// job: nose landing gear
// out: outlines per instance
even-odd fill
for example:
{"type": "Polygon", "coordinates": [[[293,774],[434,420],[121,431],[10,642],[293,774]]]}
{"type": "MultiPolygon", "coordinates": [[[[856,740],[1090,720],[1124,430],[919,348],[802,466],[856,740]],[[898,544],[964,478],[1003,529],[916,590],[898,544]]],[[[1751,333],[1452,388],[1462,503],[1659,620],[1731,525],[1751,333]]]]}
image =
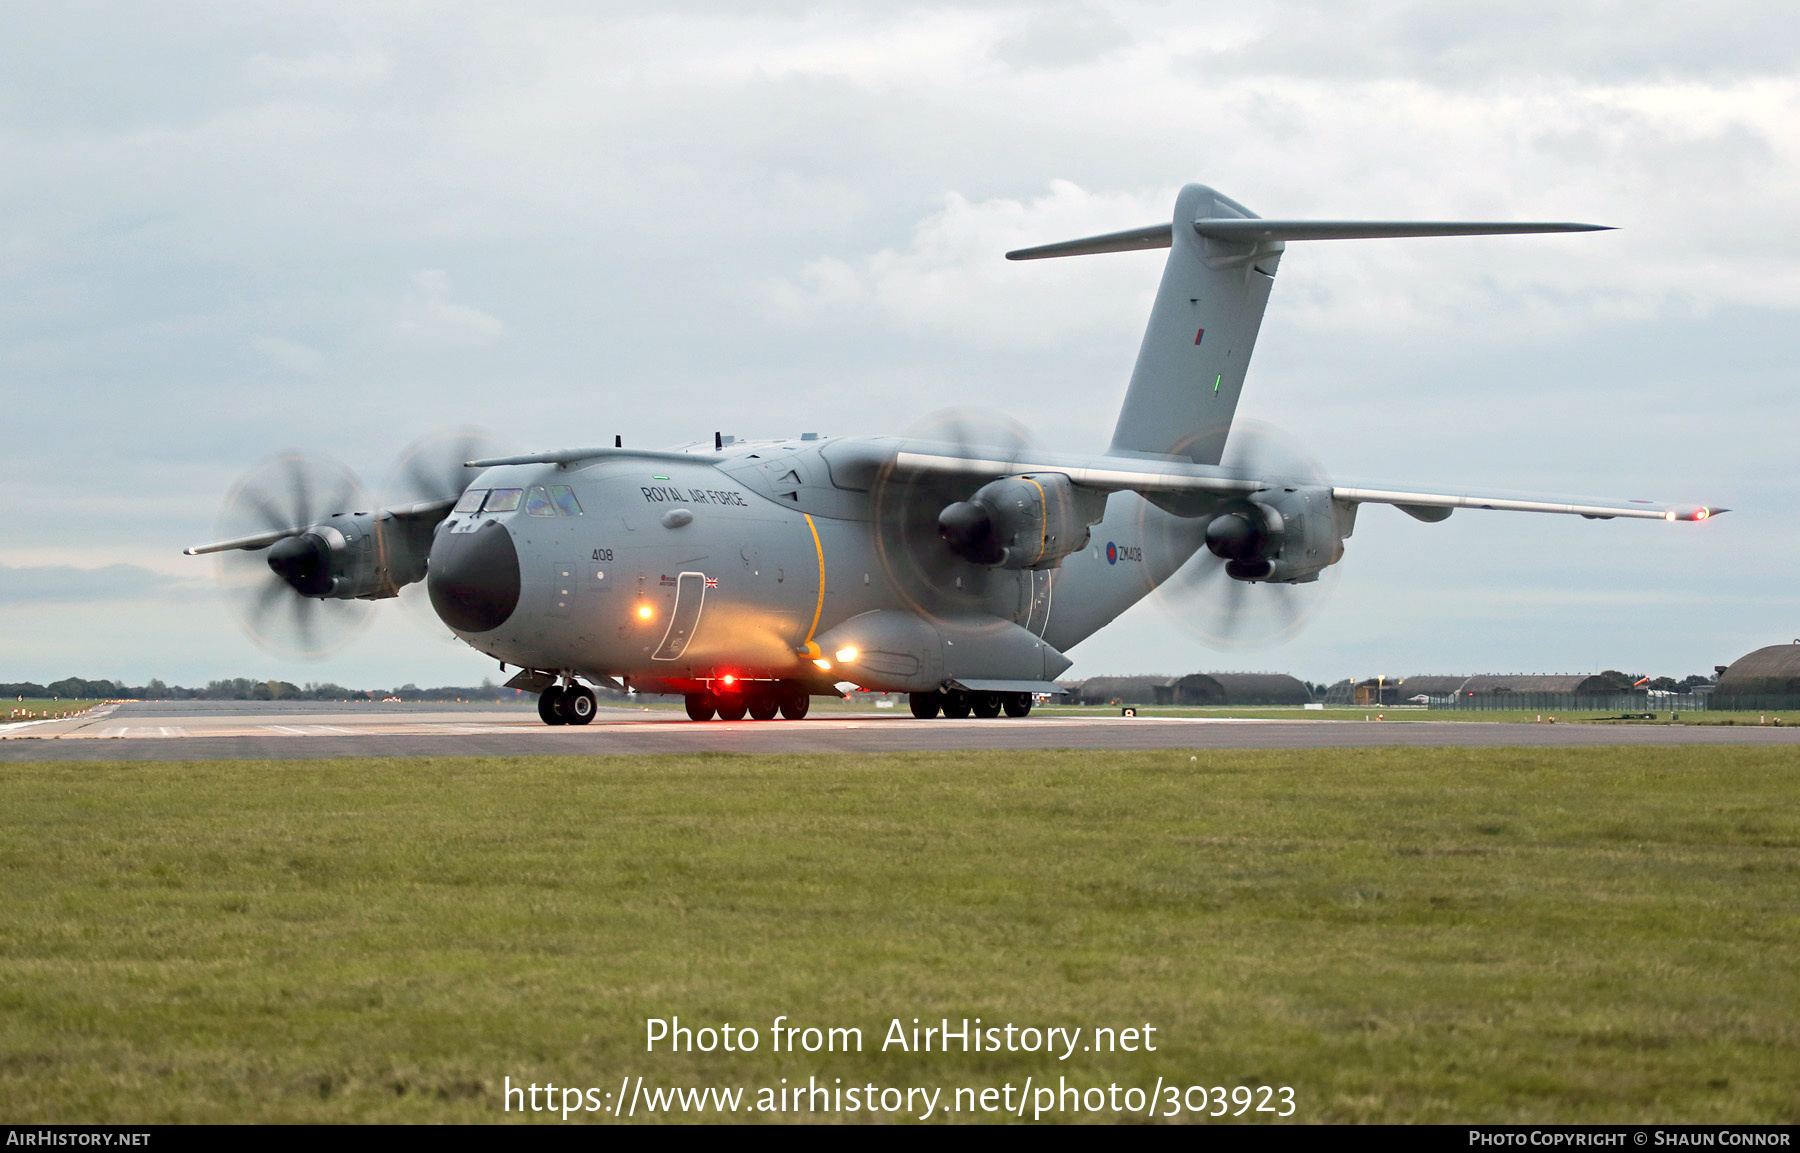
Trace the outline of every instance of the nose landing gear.
{"type": "Polygon", "coordinates": [[[538,710],[541,719],[548,725],[585,725],[593,721],[597,708],[597,699],[591,690],[579,684],[572,684],[568,686],[552,686],[539,695],[538,710]]]}

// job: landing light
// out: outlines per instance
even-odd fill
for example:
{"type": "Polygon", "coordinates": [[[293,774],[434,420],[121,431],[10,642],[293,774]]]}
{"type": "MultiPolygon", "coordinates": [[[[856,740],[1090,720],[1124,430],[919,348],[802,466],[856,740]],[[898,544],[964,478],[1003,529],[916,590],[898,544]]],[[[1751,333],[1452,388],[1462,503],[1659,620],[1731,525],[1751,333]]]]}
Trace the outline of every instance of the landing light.
{"type": "Polygon", "coordinates": [[[859,655],[858,649],[852,647],[846,647],[838,650],[834,655],[839,663],[851,663],[855,662],[859,655]]]}
{"type": "Polygon", "coordinates": [[[642,621],[648,621],[654,618],[655,612],[653,607],[648,604],[640,604],[635,611],[637,618],[642,621]]]}
{"type": "Polygon", "coordinates": [[[832,666],[829,660],[822,659],[814,659],[812,663],[818,668],[825,671],[829,671],[832,666]]]}

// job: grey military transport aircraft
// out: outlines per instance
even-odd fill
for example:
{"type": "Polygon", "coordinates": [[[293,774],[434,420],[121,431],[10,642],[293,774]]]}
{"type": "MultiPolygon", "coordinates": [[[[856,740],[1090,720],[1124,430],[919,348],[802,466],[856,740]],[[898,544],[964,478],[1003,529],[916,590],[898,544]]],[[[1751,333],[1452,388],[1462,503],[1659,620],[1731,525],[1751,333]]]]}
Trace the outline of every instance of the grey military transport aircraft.
{"type": "Polygon", "coordinates": [[[1254,343],[1288,241],[1590,231],[1603,226],[1566,223],[1371,222],[1264,219],[1206,185],[1181,190],[1169,223],[1007,253],[1014,261],[1167,247],[1171,251],[1109,448],[1095,455],[1036,451],[1019,438],[952,427],[944,435],[740,440],[725,437],[668,451],[599,447],[410,463],[414,498],[369,509],[340,472],[289,457],[235,491],[220,529],[256,529],[185,551],[228,555],[257,579],[235,593],[249,629],[287,612],[309,643],[328,616],[423,581],[436,616],[465,643],[519,672],[507,684],[536,694],[546,724],[586,724],[596,713],[590,683],[683,695],[692,720],[803,718],[812,695],[837,695],[839,683],[909,695],[914,717],[1023,716],[1071,663],[1065,654],[1190,563],[1219,566],[1230,583],[1309,583],[1341,558],[1361,504],[1389,504],[1424,522],[1442,521],[1458,507],[1696,522],[1725,510],[1649,503],[1576,503],[1342,486],[1222,460],[1254,343]]]}

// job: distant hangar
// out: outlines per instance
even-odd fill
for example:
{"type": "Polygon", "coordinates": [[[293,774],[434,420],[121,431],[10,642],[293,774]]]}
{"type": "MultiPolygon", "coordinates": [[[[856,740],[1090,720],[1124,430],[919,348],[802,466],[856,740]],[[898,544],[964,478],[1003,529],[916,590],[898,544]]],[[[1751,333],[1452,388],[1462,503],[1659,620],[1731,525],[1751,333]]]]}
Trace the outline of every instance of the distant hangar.
{"type": "Polygon", "coordinates": [[[1235,673],[1196,673],[1181,677],[1145,676],[1090,678],[1072,690],[1072,699],[1079,704],[1121,704],[1215,706],[1302,705],[1316,699],[1305,683],[1287,674],[1235,673]]]}

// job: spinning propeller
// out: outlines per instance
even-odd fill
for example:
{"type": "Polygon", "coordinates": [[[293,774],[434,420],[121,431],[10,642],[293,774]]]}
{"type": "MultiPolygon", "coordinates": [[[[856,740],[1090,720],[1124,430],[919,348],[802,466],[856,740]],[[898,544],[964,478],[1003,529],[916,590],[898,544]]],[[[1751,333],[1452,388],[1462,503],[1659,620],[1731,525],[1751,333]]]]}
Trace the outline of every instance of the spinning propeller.
{"type": "MultiPolygon", "coordinates": [[[[472,426],[427,434],[413,441],[402,452],[381,489],[383,508],[459,498],[477,472],[464,467],[464,462],[504,455],[505,450],[491,434],[472,426]]],[[[433,609],[424,581],[418,581],[401,586],[397,598],[407,621],[425,636],[453,644],[457,639],[433,609]]]]}
{"type": "Polygon", "coordinates": [[[301,595],[330,579],[303,537],[285,533],[329,518],[333,512],[367,510],[368,505],[359,481],[347,467],[329,458],[290,452],[267,458],[239,480],[228,495],[215,525],[218,538],[225,539],[280,532],[285,534],[265,548],[228,550],[215,553],[215,570],[229,608],[243,630],[258,646],[279,655],[315,660],[335,652],[367,626],[369,603],[358,600],[320,599],[319,593],[301,595]]]}
{"type": "MultiPolygon", "coordinates": [[[[1297,584],[1255,580],[1267,566],[1259,557],[1279,528],[1278,516],[1273,525],[1266,509],[1254,501],[1220,500],[1210,516],[1191,521],[1173,520],[1146,504],[1142,521],[1148,570],[1180,566],[1154,589],[1154,599],[1167,615],[1203,643],[1218,650],[1271,646],[1289,639],[1326,600],[1335,566],[1327,567],[1318,579],[1297,584]],[[1191,549],[1191,558],[1180,564],[1177,558],[1191,549]]],[[[1262,423],[1239,418],[1231,429],[1221,467],[1249,478],[1278,478],[1287,483],[1276,491],[1330,488],[1319,463],[1291,438],[1262,423]]]]}
{"type": "MultiPolygon", "coordinates": [[[[991,527],[983,511],[968,500],[984,484],[984,478],[908,473],[890,464],[877,476],[871,490],[877,556],[892,585],[912,609],[933,619],[984,610],[990,582],[1013,577],[986,566],[996,546],[988,537],[991,527]]],[[[906,434],[909,440],[938,443],[950,455],[1016,462],[1031,459],[1035,445],[1023,426],[1002,414],[975,409],[950,409],[935,413],[906,434]]]]}
{"type": "Polygon", "coordinates": [[[288,451],[264,460],[238,481],[227,497],[215,525],[218,538],[237,547],[205,546],[190,551],[214,551],[218,579],[230,610],[247,635],[263,649],[287,657],[318,660],[343,647],[369,624],[370,600],[391,598],[403,590],[410,618],[428,617],[433,634],[449,636],[422,595],[424,561],[435,516],[420,519],[407,513],[417,505],[455,501],[473,475],[462,462],[493,453],[491,440],[475,430],[459,430],[420,437],[403,452],[378,506],[369,500],[357,476],[341,462],[320,456],[288,451]]]}

